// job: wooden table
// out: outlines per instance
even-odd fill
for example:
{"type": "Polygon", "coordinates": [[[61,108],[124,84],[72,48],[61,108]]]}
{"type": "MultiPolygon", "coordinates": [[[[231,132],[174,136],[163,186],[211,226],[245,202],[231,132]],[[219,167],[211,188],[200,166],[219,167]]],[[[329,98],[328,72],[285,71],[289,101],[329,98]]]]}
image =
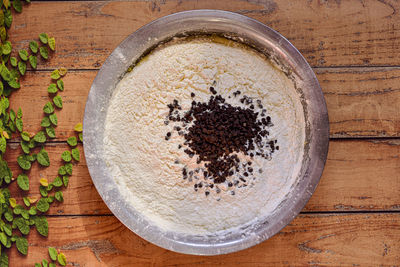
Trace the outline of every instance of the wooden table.
{"type": "MultiPolygon", "coordinates": [[[[290,266],[321,265],[337,266],[400,265],[400,36],[400,3],[389,0],[334,1],[292,0],[204,1],[163,0],[157,1],[106,2],[102,1],[78,2],[35,2],[25,6],[22,14],[15,15],[10,33],[15,49],[26,48],[29,41],[43,31],[56,38],[57,51],[49,62],[39,64],[39,71],[29,71],[22,83],[23,87],[11,97],[11,106],[15,108],[21,106],[24,112],[24,126],[30,133],[39,131],[43,105],[47,100],[47,89],[51,70],[64,65],[70,70],[65,80],[64,108],[58,115],[57,139],[45,145],[54,164],[45,170],[35,166],[31,172],[31,194],[38,194],[39,176],[52,177],[56,176],[60,154],[67,147],[65,139],[73,133],[73,126],[82,120],[87,95],[94,77],[104,60],[121,41],[141,26],[159,17],[179,11],[204,8],[229,10],[255,18],[283,34],[298,48],[316,72],[325,96],[329,112],[331,141],[327,163],[317,190],[300,215],[277,235],[255,247],[233,254],[209,257],[191,256],[174,253],[152,245],[131,232],[114,217],[102,201],[93,185],[84,160],[75,169],[68,188],[64,192],[64,203],[52,207],[48,215],[49,225],[49,238],[42,238],[33,230],[29,237],[29,256],[23,257],[13,248],[10,252],[10,266],[31,266],[47,256],[47,246],[55,246],[67,255],[68,262],[73,266],[185,266],[193,265],[212,266],[264,266],[279,265],[290,266]]],[[[21,152],[16,138],[8,149],[7,157],[16,173],[19,172],[15,160],[21,152]]],[[[20,195],[13,184],[12,191],[20,195]]]]}

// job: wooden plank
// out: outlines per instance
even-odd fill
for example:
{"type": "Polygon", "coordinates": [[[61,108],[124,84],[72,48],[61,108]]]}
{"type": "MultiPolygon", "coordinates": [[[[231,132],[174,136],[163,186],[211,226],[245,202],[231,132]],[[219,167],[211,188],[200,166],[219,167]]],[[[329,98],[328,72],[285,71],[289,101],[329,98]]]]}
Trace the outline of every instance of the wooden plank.
{"type": "MultiPolygon", "coordinates": [[[[316,191],[303,211],[379,211],[386,210],[395,211],[400,211],[400,195],[398,191],[400,184],[400,140],[376,141],[359,141],[350,140],[346,141],[331,141],[327,163],[321,180],[316,191]]],[[[56,205],[50,209],[50,214],[88,215],[99,214],[111,214],[101,199],[91,181],[84,159],[76,165],[68,188],[64,190],[64,203],[56,205]]],[[[40,178],[45,177],[50,179],[54,178],[61,163],[59,159],[62,152],[66,149],[68,145],[58,144],[47,144],[46,148],[52,161],[50,168],[39,168],[35,163],[30,173],[31,187],[30,194],[39,196],[38,187],[40,178]]],[[[20,153],[20,148],[8,148],[7,157],[16,176],[20,171],[15,160],[20,153]]],[[[11,188],[13,195],[17,197],[22,204],[21,197],[26,195],[16,188],[16,184],[12,184],[11,188]]]]}
{"type": "Polygon", "coordinates": [[[316,73],[324,93],[328,109],[330,124],[330,131],[331,137],[351,137],[364,136],[377,137],[400,136],[400,68],[339,68],[337,69],[315,69],[316,73]]]}
{"type": "Polygon", "coordinates": [[[400,196],[399,192],[400,184],[400,140],[373,141],[348,141],[331,141],[327,161],[322,178],[314,194],[307,205],[304,211],[329,211],[334,210],[338,211],[361,210],[400,210],[400,196]]]}
{"type": "MultiPolygon", "coordinates": [[[[93,80],[97,72],[95,71],[71,71],[63,78],[65,91],[60,93],[63,99],[63,110],[56,109],[56,113],[58,118],[58,125],[56,131],[57,140],[65,140],[70,136],[74,134],[74,127],[76,123],[83,121],[83,117],[86,100],[88,94],[93,80]]],[[[23,113],[24,130],[31,133],[35,133],[43,129],[40,125],[41,121],[44,116],[43,107],[51,98],[47,92],[47,88],[51,82],[50,76],[50,72],[28,72],[22,82],[22,88],[14,92],[10,99],[10,107],[16,111],[21,106],[23,113]]]]}
{"type": "MultiPolygon", "coordinates": [[[[78,163],[74,163],[73,174],[70,178],[68,188],[63,188],[64,203],[53,202],[49,214],[57,215],[64,214],[71,214],[76,215],[81,214],[85,215],[104,214],[110,214],[110,212],[100,197],[93,184],[87,168],[83,152],[82,145],[78,145],[81,152],[81,161],[78,163]]],[[[45,148],[48,153],[51,162],[50,167],[46,168],[40,167],[38,163],[34,163],[28,174],[30,178],[30,189],[28,193],[22,191],[14,181],[10,187],[13,196],[23,206],[22,197],[27,196],[35,196],[40,197],[39,188],[39,182],[40,178],[47,178],[51,183],[58,174],[58,169],[62,164],[61,153],[69,148],[67,144],[53,144],[46,144],[45,148]]],[[[19,145],[14,144],[7,147],[6,159],[9,163],[9,165],[13,172],[14,177],[17,177],[22,171],[17,164],[16,159],[19,155],[23,153],[19,145]]],[[[55,190],[54,188],[51,194],[54,195],[55,190]]],[[[41,148],[36,148],[35,153],[41,148]]]]}
{"type": "Polygon", "coordinates": [[[162,249],[145,241],[131,232],[114,217],[65,217],[49,218],[49,238],[40,238],[34,230],[29,237],[30,246],[27,258],[20,256],[14,247],[10,252],[10,265],[15,267],[30,266],[44,258],[48,259],[47,247],[52,245],[56,247],[67,256],[69,265],[74,266],[189,266],[197,265],[202,266],[336,266],[377,266],[383,264],[387,266],[397,266],[400,261],[400,251],[398,247],[400,232],[400,214],[361,214],[301,215],[274,237],[258,245],[240,252],[218,256],[194,256],[179,254],[162,249]]]}
{"type": "Polygon", "coordinates": [[[33,3],[25,6],[22,14],[16,14],[10,34],[16,49],[26,48],[30,40],[42,32],[47,32],[57,40],[57,52],[52,60],[45,65],[40,64],[38,68],[52,68],[63,65],[69,68],[97,69],[116,46],[132,32],[155,19],[175,12],[193,9],[220,9],[238,12],[256,19],[270,26],[288,38],[313,66],[340,66],[359,65],[363,66],[380,65],[399,65],[400,39],[400,22],[396,14],[400,11],[400,3],[393,1],[375,1],[371,0],[359,1],[292,1],[288,0],[278,1],[269,0],[265,1],[246,0],[220,1],[214,0],[192,1],[172,0],[168,1],[136,1],[124,2],[120,1],[54,2],[50,1],[33,3]]]}
{"type": "MultiPolygon", "coordinates": [[[[377,137],[400,136],[400,68],[333,68],[329,69],[315,69],[324,93],[327,104],[330,122],[330,131],[331,137],[377,137]]],[[[61,93],[64,101],[64,109],[58,112],[59,124],[56,130],[58,140],[66,140],[73,132],[73,126],[83,120],[84,109],[88,92],[97,71],[70,71],[64,79],[65,91],[61,93]]],[[[47,92],[47,87],[51,82],[49,72],[28,72],[22,83],[22,88],[14,93],[11,98],[11,107],[16,110],[21,106],[24,114],[24,128],[30,132],[36,132],[41,129],[40,122],[43,116],[42,106],[50,99],[47,92]]]]}

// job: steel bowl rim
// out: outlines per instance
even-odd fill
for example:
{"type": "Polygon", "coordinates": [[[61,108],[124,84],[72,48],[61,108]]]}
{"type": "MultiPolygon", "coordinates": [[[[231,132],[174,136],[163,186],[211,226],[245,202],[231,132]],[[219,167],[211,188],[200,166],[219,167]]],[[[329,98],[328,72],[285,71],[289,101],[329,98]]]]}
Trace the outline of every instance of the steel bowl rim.
{"type": "Polygon", "coordinates": [[[329,124],[326,104],[318,80],[308,63],[296,48],[284,37],[272,29],[258,21],[243,15],[226,11],[214,10],[193,10],[175,13],[155,20],[145,25],[130,35],[123,41],[118,46],[105,61],[95,78],[91,87],[85,109],[83,125],[83,142],[85,155],[90,175],[97,190],[105,203],[118,219],[131,230],[146,240],[159,246],[174,251],[188,254],[205,255],[215,255],[233,252],[253,246],[269,238],[278,232],[298,215],[313,193],[320,179],[326,160],[329,142],[329,124]],[[304,179],[299,182],[304,184],[300,196],[287,212],[281,214],[282,218],[274,225],[261,233],[257,233],[257,237],[251,236],[238,240],[234,240],[228,243],[214,244],[183,242],[172,237],[165,238],[162,233],[158,233],[142,220],[131,217],[132,213],[126,213],[116,206],[115,202],[122,201],[120,197],[116,196],[113,190],[110,194],[110,189],[105,184],[107,180],[101,166],[104,162],[99,154],[100,150],[95,146],[99,144],[98,135],[102,136],[95,124],[100,118],[99,105],[99,95],[103,100],[109,95],[104,93],[104,86],[111,81],[104,82],[105,76],[112,70],[122,76],[122,69],[116,70],[115,64],[119,59],[125,67],[132,63],[136,60],[123,58],[127,50],[136,39],[152,33],[157,34],[157,29],[161,29],[169,23],[182,23],[186,21],[193,21],[197,19],[206,24],[213,20],[218,21],[237,23],[244,27],[261,33],[281,49],[285,51],[301,68],[307,79],[307,83],[312,86],[311,90],[315,91],[315,102],[319,103],[312,114],[315,125],[311,125],[312,139],[310,146],[316,154],[309,158],[309,166],[303,175],[304,179]],[[118,198],[110,200],[110,196],[118,198]]]}

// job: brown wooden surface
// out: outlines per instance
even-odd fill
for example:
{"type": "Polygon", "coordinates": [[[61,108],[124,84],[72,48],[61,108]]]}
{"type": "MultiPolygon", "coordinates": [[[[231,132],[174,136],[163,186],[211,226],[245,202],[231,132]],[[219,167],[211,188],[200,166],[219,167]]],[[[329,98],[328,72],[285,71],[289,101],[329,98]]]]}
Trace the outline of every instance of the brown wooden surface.
{"type": "Polygon", "coordinates": [[[279,233],[269,240],[249,249],[232,254],[217,256],[192,256],[174,253],[160,248],[145,241],[131,232],[119,223],[115,217],[107,216],[98,216],[84,217],[80,216],[54,217],[49,218],[50,231],[48,240],[43,238],[32,232],[30,240],[30,253],[28,258],[22,259],[17,254],[16,250],[12,250],[11,257],[11,266],[32,266],[36,262],[45,257],[47,253],[47,246],[54,246],[67,255],[69,264],[73,266],[111,266],[115,267],[124,266],[263,266],[340,266],[397,266],[400,261],[399,248],[400,224],[400,214],[333,214],[325,215],[313,214],[311,215],[300,215],[279,233]]]}
{"type": "MultiPolygon", "coordinates": [[[[400,68],[391,68],[333,68],[327,69],[315,68],[319,80],[324,93],[328,108],[330,124],[330,137],[400,137],[400,68]]],[[[57,140],[66,140],[73,132],[73,125],[82,120],[87,96],[92,82],[97,72],[96,70],[84,71],[71,70],[69,74],[63,79],[66,87],[66,92],[60,93],[63,97],[65,110],[58,112],[59,121],[57,140]]],[[[29,72],[24,79],[23,87],[12,95],[11,102],[11,107],[15,109],[22,107],[24,114],[25,129],[30,132],[36,132],[41,129],[40,124],[43,114],[42,107],[49,100],[46,88],[51,83],[50,72],[46,71],[29,72]]]]}
{"type": "MultiPolygon", "coordinates": [[[[150,244],[129,231],[112,215],[99,196],[92,183],[84,160],[75,167],[68,189],[64,190],[65,203],[53,205],[49,213],[50,232],[48,238],[39,237],[34,230],[29,237],[30,248],[28,257],[20,256],[13,247],[10,251],[10,266],[30,266],[46,256],[47,246],[55,246],[65,253],[71,266],[303,266],[400,266],[400,125],[400,4],[394,1],[338,1],[242,0],[221,1],[168,0],[164,1],[93,1],[35,2],[25,7],[23,13],[15,15],[11,35],[15,49],[26,48],[29,41],[43,31],[56,38],[57,50],[49,62],[38,64],[39,71],[29,72],[22,83],[23,87],[11,97],[12,108],[22,107],[24,114],[24,128],[30,132],[38,132],[44,103],[48,101],[46,89],[50,82],[49,71],[56,67],[64,66],[71,70],[65,79],[64,109],[58,112],[57,139],[45,145],[53,164],[48,168],[40,168],[35,164],[31,171],[31,195],[38,194],[37,182],[42,176],[51,179],[57,174],[61,152],[68,146],[63,141],[72,134],[73,125],[82,120],[87,94],[98,69],[114,48],[133,31],[154,19],[182,10],[206,8],[230,10],[258,19],[284,35],[296,46],[314,68],[324,93],[329,112],[331,141],[326,167],[318,188],[301,215],[274,237],[252,248],[233,254],[211,257],[188,256],[167,251],[150,244]]],[[[19,171],[15,160],[20,152],[18,143],[8,146],[7,157],[16,175],[19,171]]],[[[20,199],[21,195],[14,183],[10,188],[20,199]]]]}
{"type": "MultiPolygon", "coordinates": [[[[399,192],[400,182],[400,166],[399,162],[400,142],[393,140],[372,140],[358,141],[352,140],[340,141],[336,140],[330,142],[329,154],[324,172],[316,191],[303,211],[336,211],[400,211],[400,196],[399,192]]],[[[70,180],[69,188],[64,191],[64,203],[51,208],[49,214],[79,215],[88,215],[111,214],[98,194],[91,181],[84,159],[75,166],[73,175],[70,180]]],[[[67,145],[53,143],[45,146],[52,161],[50,168],[41,168],[35,163],[30,171],[31,185],[30,195],[39,196],[38,186],[40,178],[44,177],[51,181],[56,175],[61,162],[61,153],[66,149],[67,145]]],[[[11,166],[16,176],[21,172],[15,160],[22,152],[18,144],[10,146],[7,159],[12,162],[11,166]]],[[[16,184],[12,188],[13,195],[21,197],[27,195],[18,189],[16,184]]]]}
{"type": "Polygon", "coordinates": [[[237,12],[254,18],[277,30],[291,41],[302,53],[312,66],[388,66],[400,66],[400,22],[398,18],[399,4],[392,0],[379,1],[370,0],[356,1],[313,1],[303,0],[299,1],[283,0],[278,1],[268,0],[204,0],[200,1],[190,0],[165,0],[163,1],[136,1],[124,2],[116,1],[64,2],[52,1],[35,3],[26,8],[22,14],[16,16],[12,28],[12,40],[20,43],[17,47],[23,47],[38,32],[47,32],[57,37],[58,50],[54,59],[45,66],[49,68],[65,64],[70,68],[81,69],[98,69],[103,61],[123,39],[138,28],[155,19],[175,12],[193,9],[220,9],[237,12]]]}

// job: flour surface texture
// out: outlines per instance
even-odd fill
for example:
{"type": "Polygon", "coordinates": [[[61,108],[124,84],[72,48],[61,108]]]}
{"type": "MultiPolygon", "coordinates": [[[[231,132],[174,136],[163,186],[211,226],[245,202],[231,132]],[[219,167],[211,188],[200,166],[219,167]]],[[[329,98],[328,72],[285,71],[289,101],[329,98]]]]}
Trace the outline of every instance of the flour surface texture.
{"type": "Polygon", "coordinates": [[[104,138],[104,156],[107,166],[121,193],[130,205],[151,223],[166,231],[190,234],[212,234],[235,229],[271,214],[284,199],[294,185],[302,164],[305,139],[305,122],[303,110],[299,95],[294,86],[293,81],[261,54],[243,45],[227,40],[201,37],[188,40],[176,40],[160,46],[144,58],[118,83],[110,101],[106,118],[104,138]],[[232,107],[250,108],[240,98],[244,96],[254,100],[254,104],[263,107],[271,120],[268,130],[268,140],[276,140],[275,149],[269,158],[262,157],[254,153],[253,158],[238,152],[237,155],[241,162],[250,162],[253,173],[245,177],[235,174],[223,183],[208,183],[211,178],[197,177],[195,172],[189,177],[182,177],[183,170],[195,170],[204,168],[204,162],[198,162],[198,156],[191,156],[186,153],[184,136],[177,134],[176,124],[166,122],[170,112],[168,105],[176,101],[183,112],[190,109],[193,101],[207,102],[213,94],[210,86],[232,107]],[[199,180],[203,181],[202,186],[197,186],[199,180]],[[239,97],[233,94],[240,90],[239,97]]]}

